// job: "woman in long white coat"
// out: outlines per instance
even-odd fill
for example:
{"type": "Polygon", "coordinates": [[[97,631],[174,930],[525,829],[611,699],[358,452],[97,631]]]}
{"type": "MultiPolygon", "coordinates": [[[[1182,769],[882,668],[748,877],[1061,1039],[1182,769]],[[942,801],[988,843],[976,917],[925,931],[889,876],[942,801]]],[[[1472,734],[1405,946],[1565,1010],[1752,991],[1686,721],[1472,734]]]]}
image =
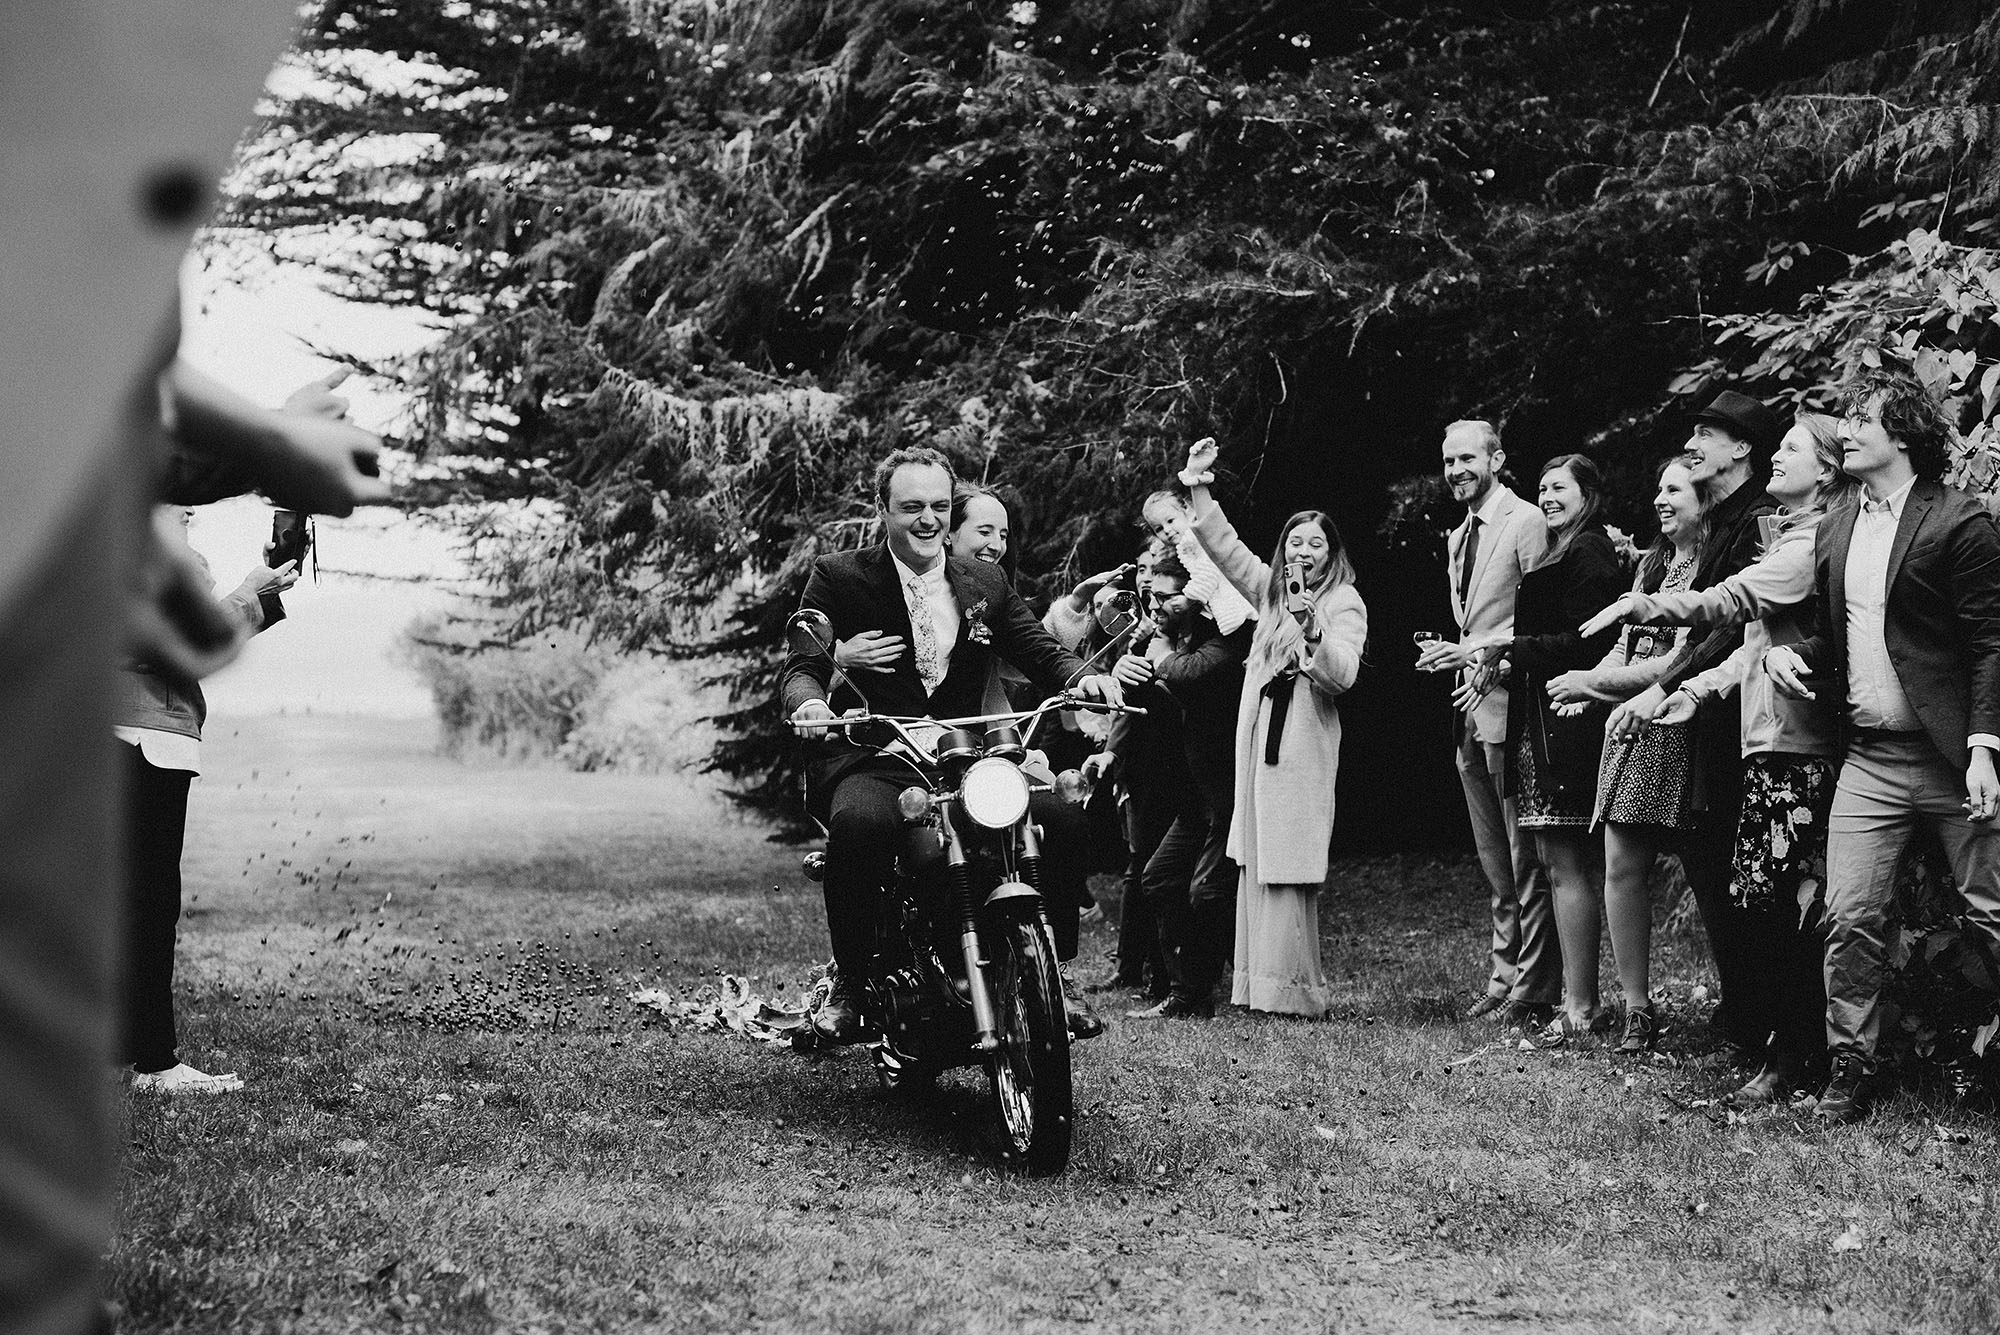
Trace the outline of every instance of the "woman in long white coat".
{"type": "Polygon", "coordinates": [[[1196,535],[1225,578],[1260,610],[1237,717],[1235,807],[1227,850],[1242,869],[1237,907],[1232,1002],[1255,1010],[1318,1017],[1330,1004],[1319,953],[1318,894],[1328,874],[1341,734],[1337,700],[1356,680],[1366,640],[1367,616],[1348,557],[1332,520],[1320,511],[1301,511],[1286,521],[1269,562],[1245,546],[1207,489],[1217,450],[1212,439],[1192,446],[1182,479],[1190,488],[1196,535]],[[1295,587],[1287,569],[1303,572],[1295,587]]]}

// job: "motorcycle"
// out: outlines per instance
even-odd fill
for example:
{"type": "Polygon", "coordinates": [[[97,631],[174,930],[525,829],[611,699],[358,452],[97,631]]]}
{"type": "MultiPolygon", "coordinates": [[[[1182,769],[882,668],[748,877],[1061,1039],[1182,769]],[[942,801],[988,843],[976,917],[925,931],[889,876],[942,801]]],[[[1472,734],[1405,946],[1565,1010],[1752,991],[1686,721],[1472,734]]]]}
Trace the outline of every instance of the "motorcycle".
{"type": "MultiPolygon", "coordinates": [[[[868,1001],[868,1051],[882,1087],[893,1092],[928,1086],[943,1070],[976,1065],[986,1070],[991,1103],[1009,1155],[1033,1173],[1060,1172],[1069,1159],[1074,1115],[1069,1027],[1052,931],[1041,890],[1041,833],[1029,814],[1033,794],[1052,791],[1065,801],[1082,802],[1088,787],[1078,772],[1033,776],[1025,769],[1036,724],[1056,710],[1083,708],[1110,713],[1144,712],[1061,694],[1032,709],[939,720],[858,711],[799,727],[846,730],[851,737],[884,739],[884,751],[909,763],[912,784],[898,796],[903,826],[878,953],[880,968],[868,1001]]],[[[788,636],[797,651],[831,656],[832,632],[824,614],[806,608],[788,622],[788,636]]],[[[811,881],[824,879],[825,854],[808,853],[802,869],[811,881]]],[[[800,1045],[816,1043],[810,1024],[800,1030],[800,1045]]]]}

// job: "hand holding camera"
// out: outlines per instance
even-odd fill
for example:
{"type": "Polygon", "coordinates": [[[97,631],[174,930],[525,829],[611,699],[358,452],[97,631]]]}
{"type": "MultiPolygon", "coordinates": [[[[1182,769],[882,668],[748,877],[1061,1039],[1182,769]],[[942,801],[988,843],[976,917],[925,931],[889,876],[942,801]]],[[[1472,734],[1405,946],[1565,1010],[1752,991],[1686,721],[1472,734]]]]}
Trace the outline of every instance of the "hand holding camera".
{"type": "Polygon", "coordinates": [[[273,511],[271,538],[265,549],[266,566],[280,568],[290,562],[295,576],[303,571],[306,556],[315,544],[315,534],[309,517],[292,510],[279,508],[273,511]]]}

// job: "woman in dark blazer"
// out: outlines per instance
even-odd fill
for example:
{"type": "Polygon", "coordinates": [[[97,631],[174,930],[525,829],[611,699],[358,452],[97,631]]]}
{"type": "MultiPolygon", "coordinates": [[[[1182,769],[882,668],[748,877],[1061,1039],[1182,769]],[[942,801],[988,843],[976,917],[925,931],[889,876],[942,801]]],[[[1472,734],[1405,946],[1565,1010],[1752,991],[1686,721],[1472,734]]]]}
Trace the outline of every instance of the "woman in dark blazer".
{"type": "Polygon", "coordinates": [[[1523,576],[1517,593],[1512,636],[1491,638],[1479,645],[1489,664],[1505,661],[1509,666],[1508,778],[1520,829],[1534,833],[1540,859],[1549,873],[1565,976],[1565,1003],[1542,1037],[1559,1042],[1602,1025],[1609,1015],[1599,1009],[1595,983],[1602,864],[1591,831],[1603,737],[1604,709],[1594,706],[1559,713],[1547,691],[1549,681],[1565,672],[1596,666],[1616,636],[1615,627],[1586,638],[1576,628],[1627,587],[1628,574],[1601,521],[1602,478],[1594,462],[1579,453],[1551,458],[1540,475],[1539,502],[1549,529],[1548,547],[1540,562],[1523,576]]]}

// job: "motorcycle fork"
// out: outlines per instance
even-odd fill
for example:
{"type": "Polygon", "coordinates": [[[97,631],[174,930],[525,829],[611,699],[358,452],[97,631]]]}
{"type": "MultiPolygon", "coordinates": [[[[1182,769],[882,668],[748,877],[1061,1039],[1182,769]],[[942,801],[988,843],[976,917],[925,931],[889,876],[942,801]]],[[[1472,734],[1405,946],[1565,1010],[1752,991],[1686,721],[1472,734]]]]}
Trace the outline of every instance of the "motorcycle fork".
{"type": "Polygon", "coordinates": [[[973,1048],[983,1056],[999,1049],[996,1012],[986,977],[970,880],[969,860],[963,841],[948,815],[942,813],[946,843],[947,879],[958,920],[968,993],[976,1034],[973,1048]]]}

